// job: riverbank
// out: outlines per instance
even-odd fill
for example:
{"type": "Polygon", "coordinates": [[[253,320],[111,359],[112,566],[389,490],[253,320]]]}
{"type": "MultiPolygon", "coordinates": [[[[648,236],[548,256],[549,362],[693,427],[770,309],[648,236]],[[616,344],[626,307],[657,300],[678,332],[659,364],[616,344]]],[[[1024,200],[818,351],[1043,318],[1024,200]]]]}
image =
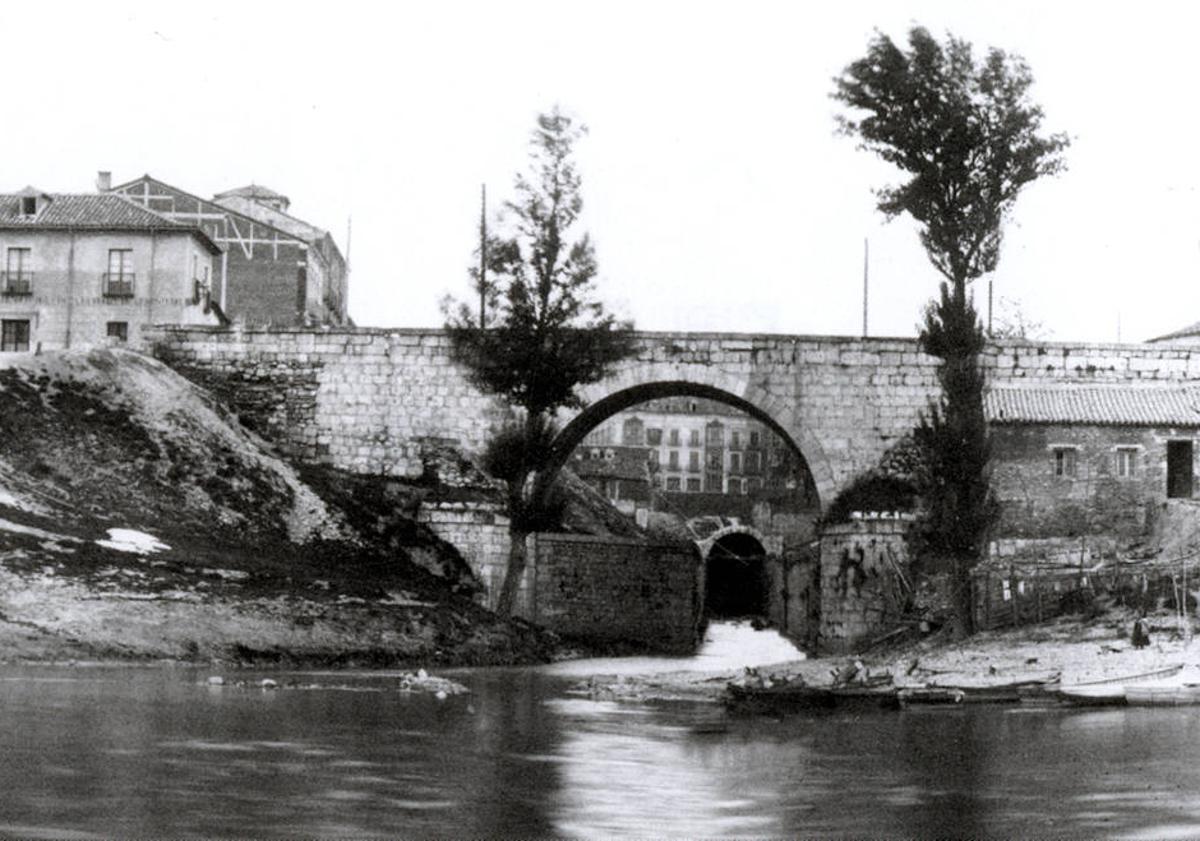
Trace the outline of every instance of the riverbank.
{"type": "Polygon", "coordinates": [[[860,664],[872,675],[889,674],[897,685],[937,684],[944,686],[980,687],[1043,679],[1058,673],[1068,683],[1143,673],[1178,664],[1200,665],[1200,640],[1186,641],[1175,616],[1164,612],[1149,616],[1151,643],[1142,649],[1134,648],[1128,636],[1136,614],[1130,609],[1114,608],[1096,617],[1067,616],[1037,625],[979,633],[965,640],[953,640],[941,635],[860,655],[797,659],[756,666],[750,676],[741,665],[706,671],[666,670],[651,674],[594,675],[578,681],[573,691],[600,700],[629,701],[666,700],[721,702],[729,682],[800,679],[813,686],[832,685],[835,675],[860,664]]]}
{"type": "Polygon", "coordinates": [[[201,390],[153,359],[125,350],[100,350],[0,357],[0,661],[167,660],[273,666],[338,666],[379,667],[532,663],[551,660],[560,645],[555,636],[525,622],[503,620],[473,602],[476,583],[460,553],[408,516],[427,488],[376,477],[354,477],[313,469],[302,474],[201,390]]]}

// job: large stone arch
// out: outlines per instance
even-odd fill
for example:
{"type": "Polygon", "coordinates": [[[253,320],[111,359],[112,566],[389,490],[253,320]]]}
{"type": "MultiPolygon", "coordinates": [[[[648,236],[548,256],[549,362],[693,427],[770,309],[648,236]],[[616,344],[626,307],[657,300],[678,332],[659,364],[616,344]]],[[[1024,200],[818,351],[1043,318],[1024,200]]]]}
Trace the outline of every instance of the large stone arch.
{"type": "Polygon", "coordinates": [[[751,387],[747,381],[725,376],[706,366],[700,366],[702,376],[691,379],[661,379],[661,372],[632,370],[615,379],[584,389],[582,395],[586,404],[583,409],[559,416],[564,424],[551,449],[551,457],[542,479],[548,482],[567,461],[571,453],[589,431],[613,415],[649,400],[666,397],[687,396],[711,399],[737,408],[768,426],[790,447],[812,476],[822,511],[826,510],[836,492],[834,471],[818,439],[798,422],[794,404],[764,389],[751,387]]]}

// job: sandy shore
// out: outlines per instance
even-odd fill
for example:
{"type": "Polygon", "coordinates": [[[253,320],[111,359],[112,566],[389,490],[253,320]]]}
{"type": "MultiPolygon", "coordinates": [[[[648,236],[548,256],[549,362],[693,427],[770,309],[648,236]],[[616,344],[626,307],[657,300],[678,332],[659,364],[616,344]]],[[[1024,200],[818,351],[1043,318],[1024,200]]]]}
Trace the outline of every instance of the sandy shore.
{"type": "MultiPolygon", "coordinates": [[[[873,675],[889,672],[897,685],[985,686],[1048,678],[1057,674],[1067,683],[1134,675],[1179,664],[1200,665],[1200,639],[1185,641],[1174,616],[1150,616],[1151,644],[1136,650],[1128,638],[1134,614],[1118,610],[1090,621],[1067,617],[1049,623],[1010,630],[985,632],[957,642],[940,636],[859,656],[821,657],[757,667],[758,675],[788,679],[800,677],[813,686],[833,683],[833,674],[859,661],[873,675]]],[[[719,702],[729,681],[741,681],[747,676],[743,668],[727,668],[708,672],[684,671],[636,675],[596,675],[580,681],[575,689],[595,698],[610,700],[687,700],[719,702]]]]}

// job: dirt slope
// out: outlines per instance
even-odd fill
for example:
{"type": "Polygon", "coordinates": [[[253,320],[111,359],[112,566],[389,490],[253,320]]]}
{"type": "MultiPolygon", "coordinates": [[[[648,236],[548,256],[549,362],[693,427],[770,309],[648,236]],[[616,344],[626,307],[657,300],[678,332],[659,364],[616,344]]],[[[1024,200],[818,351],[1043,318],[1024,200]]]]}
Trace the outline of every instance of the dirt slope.
{"type": "Polygon", "coordinates": [[[290,467],[197,388],[157,362],[131,351],[102,350],[0,358],[0,659],[55,659],[121,656],[323,663],[508,662],[546,657],[553,641],[523,623],[502,622],[470,602],[470,572],[453,549],[422,528],[396,515],[396,500],[326,472],[320,485],[348,489],[323,498],[290,467]],[[362,529],[362,522],[388,522],[386,529],[362,529]]]}

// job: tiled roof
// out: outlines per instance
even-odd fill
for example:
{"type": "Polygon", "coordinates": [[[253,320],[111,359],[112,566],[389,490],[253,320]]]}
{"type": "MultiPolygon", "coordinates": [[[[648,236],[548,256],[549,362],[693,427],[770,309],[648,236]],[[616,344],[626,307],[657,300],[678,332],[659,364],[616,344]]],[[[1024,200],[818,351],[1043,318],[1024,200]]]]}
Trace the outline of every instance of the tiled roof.
{"type": "Polygon", "coordinates": [[[237,188],[219,193],[214,196],[215,199],[234,196],[255,199],[281,199],[287,202],[287,196],[261,185],[251,184],[243,187],[237,188]]]}
{"type": "Polygon", "coordinates": [[[995,386],[985,396],[985,412],[990,423],[1072,423],[1102,425],[1173,426],[1200,426],[1200,387],[1169,384],[1148,386],[1120,385],[1085,386],[1066,384],[1059,386],[1033,387],[1023,386],[995,386]]]}
{"type": "Polygon", "coordinates": [[[119,195],[108,193],[86,194],[44,194],[28,188],[18,194],[0,194],[0,228],[41,230],[48,229],[82,229],[136,231],[178,231],[194,234],[214,253],[219,253],[219,249],[204,232],[195,226],[175,221],[145,208],[119,195]],[[33,217],[22,214],[22,199],[32,195],[39,197],[37,212],[33,217]]]}
{"type": "Polygon", "coordinates": [[[1196,322],[1179,330],[1147,340],[1151,343],[1169,341],[1180,339],[1200,337],[1200,322],[1196,322]]]}

